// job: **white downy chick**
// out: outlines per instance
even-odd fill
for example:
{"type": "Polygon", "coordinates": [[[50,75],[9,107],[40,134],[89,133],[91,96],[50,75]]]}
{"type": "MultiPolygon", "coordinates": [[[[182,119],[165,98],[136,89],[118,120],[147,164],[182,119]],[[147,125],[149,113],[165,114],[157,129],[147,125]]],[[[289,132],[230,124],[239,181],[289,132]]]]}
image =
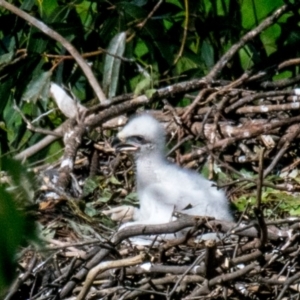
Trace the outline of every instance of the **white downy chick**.
{"type": "MultiPolygon", "coordinates": [[[[159,224],[166,223],[172,220],[172,213],[176,211],[191,215],[206,216],[210,216],[220,220],[233,221],[233,219],[225,193],[213,186],[213,182],[206,179],[201,175],[192,170],[182,168],[175,164],[169,162],[165,157],[165,131],[163,127],[156,119],[149,115],[145,114],[134,117],[118,134],[117,150],[133,153],[136,169],[136,174],[137,192],[140,204],[140,209],[132,209],[134,222],[127,223],[125,226],[138,224],[159,224]]],[[[129,207],[125,207],[125,212],[128,208],[129,207]]]]}

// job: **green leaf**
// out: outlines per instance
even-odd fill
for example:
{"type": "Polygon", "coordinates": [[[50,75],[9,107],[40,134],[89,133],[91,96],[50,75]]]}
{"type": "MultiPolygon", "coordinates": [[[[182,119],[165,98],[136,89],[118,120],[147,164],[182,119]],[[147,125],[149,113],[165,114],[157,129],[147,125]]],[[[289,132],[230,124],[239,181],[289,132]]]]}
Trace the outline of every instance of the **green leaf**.
{"type": "Polygon", "coordinates": [[[134,50],[134,54],[135,54],[137,58],[140,58],[146,54],[149,53],[149,50],[147,46],[143,40],[139,39],[138,40],[138,41],[136,45],[134,50]]]}
{"type": "Polygon", "coordinates": [[[39,6],[41,16],[45,15],[46,18],[50,18],[48,17],[57,9],[58,5],[58,4],[56,0],[40,0],[42,1],[37,1],[37,2],[39,6]]]}
{"type": "Polygon", "coordinates": [[[300,206],[298,206],[298,208],[291,209],[290,211],[290,215],[293,216],[299,216],[300,214],[300,206]]]}
{"type": "Polygon", "coordinates": [[[95,189],[99,187],[98,181],[96,177],[90,177],[85,180],[83,188],[83,195],[81,196],[85,197],[91,194],[95,191],[95,189]]]}
{"type": "Polygon", "coordinates": [[[98,211],[93,207],[93,203],[88,203],[85,205],[85,209],[84,211],[88,216],[93,217],[98,214],[98,211]]]}
{"type": "Polygon", "coordinates": [[[80,18],[83,25],[83,26],[88,27],[90,27],[92,22],[93,22],[93,14],[91,14],[91,11],[96,10],[97,6],[96,7],[96,3],[92,3],[91,1],[82,1],[81,3],[76,5],[76,10],[80,18]]]}
{"type": "Polygon", "coordinates": [[[162,39],[162,35],[166,34],[165,33],[164,27],[163,27],[161,22],[149,20],[146,24],[144,30],[147,35],[151,38],[151,42],[157,49],[160,55],[171,65],[173,62],[173,55],[171,51],[171,49],[168,38],[162,39]]]}
{"type": "Polygon", "coordinates": [[[123,56],[125,50],[126,40],[126,32],[121,32],[116,35],[111,41],[107,49],[108,53],[105,57],[104,69],[103,82],[103,87],[104,91],[108,98],[111,98],[115,96],[117,91],[117,86],[118,86],[121,61],[120,59],[114,56],[115,55],[121,57],[123,56]]]}
{"type": "Polygon", "coordinates": [[[176,65],[176,70],[178,74],[181,74],[189,70],[198,68],[199,67],[196,63],[186,56],[182,56],[184,57],[180,57],[176,65]]]}
{"type": "Polygon", "coordinates": [[[12,195],[7,192],[3,186],[0,186],[0,228],[1,226],[0,235],[1,242],[0,253],[0,290],[1,290],[12,281],[14,274],[14,262],[15,264],[14,258],[17,248],[21,242],[24,231],[24,219],[18,211],[14,202],[12,195]]]}
{"type": "Polygon", "coordinates": [[[111,184],[112,183],[114,185],[122,185],[122,184],[115,176],[111,176],[109,180],[111,184]]]}
{"type": "Polygon", "coordinates": [[[147,76],[140,81],[139,82],[136,86],[134,92],[134,94],[135,96],[140,95],[145,91],[151,87],[152,83],[152,78],[149,76],[147,76]]]}
{"type": "Polygon", "coordinates": [[[242,22],[243,28],[245,28],[249,29],[258,24],[256,24],[256,18],[254,17],[257,17],[257,21],[259,22],[269,14],[282,5],[283,5],[283,1],[281,0],[269,0],[265,1],[257,0],[244,0],[241,2],[241,6],[242,22]]]}
{"type": "Polygon", "coordinates": [[[4,54],[0,56],[0,69],[1,71],[1,67],[5,66],[10,62],[11,62],[14,55],[14,51],[11,51],[11,52],[4,54]]]}
{"type": "Polygon", "coordinates": [[[12,77],[8,77],[7,79],[0,82],[0,93],[1,97],[0,106],[0,115],[2,115],[7,103],[8,103],[11,98],[12,94],[11,90],[14,86],[14,81],[12,77]]]}
{"type": "Polygon", "coordinates": [[[145,91],[145,95],[149,98],[150,98],[154,95],[157,90],[155,89],[149,89],[145,91]]]}
{"type": "Polygon", "coordinates": [[[213,66],[215,62],[214,59],[214,49],[211,44],[206,41],[208,40],[204,40],[202,44],[201,51],[202,57],[207,67],[207,69],[211,69],[213,66]]]}
{"type": "Polygon", "coordinates": [[[120,11],[120,13],[125,15],[127,20],[137,20],[145,18],[147,15],[147,11],[136,5],[127,1],[122,1],[115,5],[120,11]]]}
{"type": "Polygon", "coordinates": [[[183,7],[182,3],[178,0],[166,0],[166,3],[169,3],[174,5],[182,9],[183,9],[183,7]]]}
{"type": "Polygon", "coordinates": [[[31,27],[28,40],[27,43],[27,51],[30,53],[42,54],[43,52],[47,51],[47,46],[49,42],[49,40],[45,34],[41,32],[36,28],[35,27],[31,27]]]}
{"type": "Polygon", "coordinates": [[[125,198],[123,202],[125,204],[133,205],[135,206],[139,204],[139,201],[137,193],[133,192],[131,193],[129,193],[125,198]]]}
{"type": "Polygon", "coordinates": [[[27,240],[35,239],[35,231],[34,222],[27,217],[22,211],[30,201],[32,199],[29,199],[32,190],[32,184],[33,180],[31,176],[21,164],[21,163],[4,157],[0,162],[1,166],[1,177],[4,174],[10,178],[9,182],[10,186],[8,187],[1,183],[0,186],[0,238],[1,242],[0,253],[0,291],[2,291],[4,287],[12,281],[14,275],[15,265],[15,257],[17,250],[21,243],[27,240]]]}
{"type": "Polygon", "coordinates": [[[43,99],[47,99],[49,94],[50,82],[51,77],[52,73],[51,71],[46,71],[33,78],[27,87],[22,97],[22,100],[35,103],[40,97],[43,99]]]}

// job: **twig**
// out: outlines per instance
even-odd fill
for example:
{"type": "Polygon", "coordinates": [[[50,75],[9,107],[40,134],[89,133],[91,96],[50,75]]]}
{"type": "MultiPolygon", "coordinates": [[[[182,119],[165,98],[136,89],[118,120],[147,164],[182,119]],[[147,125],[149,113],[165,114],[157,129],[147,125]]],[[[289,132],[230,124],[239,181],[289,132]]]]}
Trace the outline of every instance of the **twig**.
{"type": "Polygon", "coordinates": [[[93,281],[97,275],[98,274],[105,271],[109,269],[125,267],[135,265],[144,262],[146,258],[147,257],[144,252],[132,258],[127,258],[119,260],[102,262],[102,263],[97,266],[96,266],[90,270],[88,274],[85,282],[80,293],[77,297],[76,300],[83,300],[87,294],[91,286],[93,281]]]}
{"type": "Polygon", "coordinates": [[[283,62],[278,65],[278,70],[280,70],[287,67],[296,65],[300,64],[300,59],[298,58],[294,58],[296,59],[290,59],[283,62]]]}
{"type": "Polygon", "coordinates": [[[263,167],[264,157],[265,148],[261,148],[260,150],[259,159],[259,176],[257,182],[257,196],[256,207],[259,211],[261,208],[261,204],[262,190],[264,175],[263,167]]]}
{"type": "MultiPolygon", "coordinates": [[[[207,286],[210,287],[214,286],[214,285],[233,280],[242,276],[246,274],[256,268],[259,268],[257,262],[256,262],[244,267],[244,268],[231,273],[225,274],[223,274],[212,279],[208,281],[207,286]]],[[[207,294],[207,287],[205,286],[203,287],[198,289],[192,293],[189,297],[185,298],[186,300],[191,299],[194,297],[202,295],[207,294]]]]}
{"type": "Polygon", "coordinates": [[[300,127],[297,123],[298,127],[297,130],[293,133],[288,136],[284,144],[280,149],[268,167],[264,172],[263,176],[264,178],[271,172],[278,162],[282,157],[288,148],[290,144],[300,133],[300,127]]]}
{"type": "Polygon", "coordinates": [[[185,13],[184,28],[183,35],[181,43],[180,49],[173,63],[173,65],[177,65],[176,64],[182,55],[183,53],[184,48],[186,41],[188,28],[189,18],[189,7],[188,0],[184,0],[185,9],[185,13]]]}
{"type": "Polygon", "coordinates": [[[61,138],[62,136],[59,132],[47,130],[46,129],[38,128],[34,127],[31,122],[27,119],[23,113],[17,105],[15,101],[13,106],[15,110],[19,113],[26,124],[28,129],[33,132],[40,133],[47,135],[51,135],[56,137],[61,138]]]}
{"type": "Polygon", "coordinates": [[[25,273],[20,276],[16,279],[14,283],[10,289],[8,294],[7,295],[4,300],[8,300],[12,299],[17,292],[22,283],[24,283],[31,275],[31,273],[37,262],[37,256],[35,253],[34,255],[28,264],[28,267],[25,273]]]}
{"type": "Polygon", "coordinates": [[[101,88],[90,67],[82,57],[73,45],[62,36],[58,33],[47,26],[47,25],[33,17],[11,4],[4,0],[0,0],[0,5],[6,9],[12,12],[21,18],[25,20],[34,26],[53,39],[61,43],[68,51],[74,58],[86,76],[88,80],[96,95],[100,102],[106,101],[106,97],[101,88]]]}
{"type": "Polygon", "coordinates": [[[206,77],[207,80],[210,81],[216,78],[220,73],[224,67],[228,62],[234,56],[238,50],[242,48],[245,44],[251,40],[259,34],[264,30],[270,26],[280,17],[288,10],[289,6],[287,5],[283,5],[283,6],[276,10],[271,16],[267,18],[258,26],[254,29],[250,31],[245,35],[235,44],[228,50],[215,65],[213,68],[206,77]]]}
{"type": "Polygon", "coordinates": [[[186,155],[182,156],[181,164],[182,163],[184,163],[200,157],[205,153],[210,150],[217,149],[222,147],[226,147],[230,145],[239,140],[245,139],[245,138],[249,139],[252,137],[254,137],[264,133],[266,133],[276,128],[299,122],[300,122],[300,116],[297,116],[282,120],[275,121],[277,122],[264,124],[263,125],[256,128],[251,128],[254,130],[241,132],[241,134],[237,135],[233,138],[229,137],[215,142],[214,144],[210,144],[190,153],[186,155]]]}
{"type": "MultiPolygon", "coordinates": [[[[33,155],[42,149],[58,139],[59,138],[55,135],[49,135],[45,137],[45,138],[16,155],[14,158],[18,160],[24,160],[33,155]]],[[[54,131],[62,136],[64,132],[69,125],[72,120],[67,120],[57,128],[54,131]]]]}

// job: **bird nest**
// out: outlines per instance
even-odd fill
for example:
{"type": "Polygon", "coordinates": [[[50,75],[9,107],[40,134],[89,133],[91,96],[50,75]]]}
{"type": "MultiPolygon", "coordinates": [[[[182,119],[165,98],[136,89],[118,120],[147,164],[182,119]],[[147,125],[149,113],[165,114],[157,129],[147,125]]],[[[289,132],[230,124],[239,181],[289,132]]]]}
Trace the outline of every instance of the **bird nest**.
{"type": "MultiPolygon", "coordinates": [[[[182,166],[205,169],[207,177],[219,176],[222,189],[226,187],[228,198],[240,208],[235,223],[181,215],[177,221],[162,225],[140,225],[118,231],[115,223],[101,213],[108,205],[115,206],[127,201],[131,205],[135,200],[132,162],[123,156],[114,154],[110,144],[112,136],[111,130],[120,125],[119,119],[109,119],[124,103],[103,109],[99,115],[109,122],[103,123],[102,130],[95,128],[90,137],[82,137],[85,131],[76,126],[73,142],[82,141],[80,151],[75,151],[70,140],[65,140],[66,148],[63,158],[76,162],[72,168],[61,167],[58,173],[37,168],[37,173],[43,173],[47,186],[36,195],[39,206],[37,215],[41,228],[43,243],[35,247],[26,247],[18,256],[18,277],[11,287],[5,299],[191,299],[213,298],[260,299],[299,299],[300,286],[299,251],[299,218],[290,216],[299,214],[299,202],[297,194],[300,189],[297,170],[299,152],[300,118],[293,102],[299,103],[299,90],[285,90],[257,92],[246,89],[234,89],[221,82],[214,82],[213,89],[207,88],[202,81],[191,82],[167,88],[168,95],[179,93],[191,98],[191,103],[187,108],[173,107],[167,102],[162,110],[151,110],[152,114],[165,125],[168,132],[171,159],[182,166]],[[137,246],[132,240],[148,235],[159,236],[151,245],[137,246]],[[188,228],[184,237],[165,240],[159,238],[165,233],[172,233],[188,228]],[[201,235],[215,231],[220,236],[217,242],[201,240],[201,235]],[[193,90],[201,89],[198,95],[188,95],[190,85],[193,90]],[[56,197],[51,196],[54,190],[56,197]]],[[[151,100],[158,105],[166,95],[166,89],[159,89],[151,100]]],[[[135,110],[136,100],[125,99],[126,109],[135,110]]]]}
{"type": "MultiPolygon", "coordinates": [[[[176,221],[161,225],[138,225],[115,232],[98,223],[91,224],[79,216],[75,219],[59,216],[60,206],[55,213],[44,212],[39,216],[44,224],[44,233],[48,231],[48,236],[44,235],[44,246],[38,250],[31,248],[24,250],[19,261],[19,276],[6,299],[27,299],[30,294],[31,299],[204,299],[208,298],[255,299],[298,299],[300,290],[299,244],[299,217],[265,222],[258,213],[258,221],[245,224],[241,217],[239,222],[232,223],[204,218],[181,215],[176,221]],[[140,247],[132,243],[132,238],[151,235],[159,237],[149,245],[140,247]],[[164,240],[158,238],[164,233],[176,232],[185,228],[189,228],[185,235],[179,238],[164,240]],[[200,235],[207,232],[216,232],[220,239],[216,241],[210,240],[202,241],[200,235]]],[[[72,214],[69,204],[63,208],[72,214]]]]}

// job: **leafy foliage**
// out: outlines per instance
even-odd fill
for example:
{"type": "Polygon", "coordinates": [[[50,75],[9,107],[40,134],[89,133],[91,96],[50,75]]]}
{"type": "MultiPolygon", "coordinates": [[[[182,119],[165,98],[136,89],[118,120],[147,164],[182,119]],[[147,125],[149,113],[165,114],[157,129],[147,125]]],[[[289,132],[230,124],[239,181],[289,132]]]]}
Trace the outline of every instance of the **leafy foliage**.
{"type": "MultiPolygon", "coordinates": [[[[61,34],[77,48],[86,58],[100,82],[111,88],[110,96],[133,92],[137,94],[171,83],[204,76],[222,55],[248,31],[256,26],[267,16],[285,2],[281,0],[271,1],[236,1],[224,0],[212,1],[206,0],[193,2],[174,0],[170,0],[160,4],[155,11],[156,1],[114,1],[113,5],[106,1],[39,1],[27,0],[22,2],[14,1],[12,3],[31,14],[61,34]],[[118,46],[116,41],[121,32],[126,33],[126,45],[118,46]],[[102,49],[107,49],[108,53],[104,55],[102,49]],[[121,61],[118,57],[123,56],[127,58],[121,61]]],[[[23,149],[34,144],[42,135],[37,133],[28,133],[25,129],[25,124],[11,109],[13,101],[33,120],[54,106],[48,99],[46,92],[50,80],[70,88],[73,94],[84,104],[93,97],[93,93],[85,77],[75,62],[61,45],[7,10],[0,8],[0,92],[1,96],[0,118],[4,123],[1,130],[1,153],[23,149]],[[36,102],[40,98],[44,100],[36,102]]],[[[298,33],[299,27],[297,20],[298,14],[296,10],[293,15],[285,16],[240,50],[222,72],[221,78],[233,80],[249,68],[256,69],[298,55],[300,37],[298,33]]],[[[57,126],[53,121],[60,116],[58,111],[53,117],[46,116],[38,121],[35,125],[50,129],[57,126]]],[[[286,78],[291,76],[293,72],[283,72],[277,75],[286,78]]],[[[175,105],[181,99],[174,99],[175,105]]],[[[39,156],[46,156],[45,151],[39,156]]]]}
{"type": "Polygon", "coordinates": [[[14,276],[15,255],[17,250],[21,243],[26,243],[24,242],[35,238],[34,222],[29,216],[25,216],[24,210],[28,205],[32,204],[33,192],[33,186],[30,182],[30,174],[22,167],[20,163],[7,159],[3,159],[1,162],[0,201],[0,237],[1,241],[0,256],[0,291],[2,290],[10,283],[14,276]]]}

